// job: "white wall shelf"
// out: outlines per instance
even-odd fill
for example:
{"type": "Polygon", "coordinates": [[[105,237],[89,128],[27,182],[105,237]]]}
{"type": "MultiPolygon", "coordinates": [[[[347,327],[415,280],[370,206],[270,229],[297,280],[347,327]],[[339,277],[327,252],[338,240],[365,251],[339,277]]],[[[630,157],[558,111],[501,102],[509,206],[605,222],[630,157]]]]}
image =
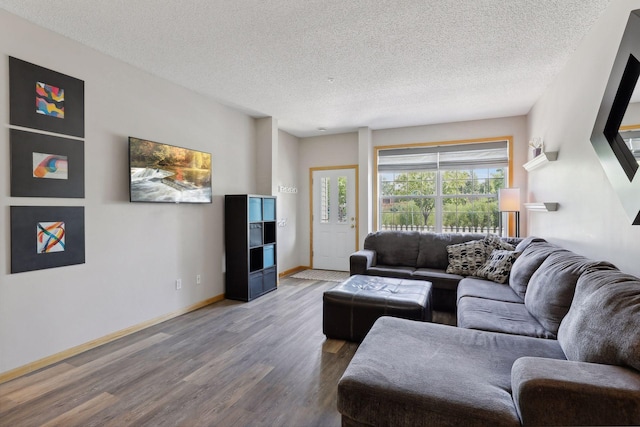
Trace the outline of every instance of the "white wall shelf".
{"type": "Polygon", "coordinates": [[[540,167],[541,167],[551,161],[556,161],[558,154],[557,150],[552,152],[542,152],[542,153],[526,163],[522,166],[528,171],[531,171],[540,167]]]}
{"type": "Polygon", "coordinates": [[[526,209],[530,211],[542,211],[544,212],[557,211],[558,207],[559,204],[555,202],[541,202],[537,203],[524,203],[526,209]]]}

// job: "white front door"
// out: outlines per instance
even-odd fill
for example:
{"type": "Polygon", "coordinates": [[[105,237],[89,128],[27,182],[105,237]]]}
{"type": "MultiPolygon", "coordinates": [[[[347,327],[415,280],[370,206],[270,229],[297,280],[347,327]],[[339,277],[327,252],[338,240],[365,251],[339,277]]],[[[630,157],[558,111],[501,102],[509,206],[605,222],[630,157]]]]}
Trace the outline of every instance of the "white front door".
{"type": "Polygon", "coordinates": [[[312,170],[312,266],[316,269],[321,269],[343,271],[349,271],[349,256],[356,250],[357,234],[356,169],[352,167],[346,168],[312,170]]]}

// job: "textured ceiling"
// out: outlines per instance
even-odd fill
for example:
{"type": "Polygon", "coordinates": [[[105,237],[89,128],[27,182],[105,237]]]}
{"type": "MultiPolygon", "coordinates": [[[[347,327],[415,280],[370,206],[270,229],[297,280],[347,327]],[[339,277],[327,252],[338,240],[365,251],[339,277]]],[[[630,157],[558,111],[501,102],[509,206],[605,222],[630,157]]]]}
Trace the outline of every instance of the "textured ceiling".
{"type": "Polygon", "coordinates": [[[1,8],[135,66],[258,117],[271,116],[277,119],[280,128],[298,136],[317,135],[320,126],[330,133],[349,131],[365,126],[377,129],[509,116],[526,114],[560,70],[611,0],[190,0],[176,1],[140,0],[68,0],[62,1],[0,0],[1,8]]]}

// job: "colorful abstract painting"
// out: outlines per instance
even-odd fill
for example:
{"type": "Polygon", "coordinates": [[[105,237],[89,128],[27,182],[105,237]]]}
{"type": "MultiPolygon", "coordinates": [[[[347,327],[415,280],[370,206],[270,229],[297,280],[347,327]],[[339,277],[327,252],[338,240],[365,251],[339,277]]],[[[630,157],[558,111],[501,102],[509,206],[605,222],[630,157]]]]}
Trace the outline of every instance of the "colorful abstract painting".
{"type": "Polygon", "coordinates": [[[59,118],[64,118],[64,89],[60,88],[40,82],[36,82],[36,113],[59,118]]]}
{"type": "Polygon", "coordinates": [[[84,198],[84,142],[78,140],[15,129],[10,129],[10,153],[11,165],[10,169],[12,197],[61,197],[84,198]]]}
{"type": "Polygon", "coordinates": [[[68,179],[68,160],[66,156],[41,153],[33,152],[33,177],[37,178],[56,179],[68,179]]]}
{"type": "Polygon", "coordinates": [[[85,263],[85,230],[84,207],[80,206],[10,206],[11,274],[85,263]]]}
{"type": "Polygon", "coordinates": [[[84,81],[71,76],[9,56],[9,124],[21,127],[83,138],[85,133],[84,113],[84,81]]]}
{"type": "Polygon", "coordinates": [[[64,222],[59,221],[57,222],[41,222],[37,224],[37,253],[42,254],[42,253],[63,252],[65,249],[65,226],[64,222]]]}

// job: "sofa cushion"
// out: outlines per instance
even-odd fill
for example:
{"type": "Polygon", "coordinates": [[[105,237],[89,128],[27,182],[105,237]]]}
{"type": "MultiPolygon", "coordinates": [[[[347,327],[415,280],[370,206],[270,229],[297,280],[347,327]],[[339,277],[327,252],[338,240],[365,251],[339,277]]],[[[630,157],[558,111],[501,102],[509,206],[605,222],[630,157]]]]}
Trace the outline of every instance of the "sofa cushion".
{"type": "MultiPolygon", "coordinates": [[[[509,285],[520,297],[524,299],[529,281],[531,277],[549,255],[554,252],[560,250],[560,248],[551,244],[544,242],[531,242],[525,246],[523,241],[524,248],[521,255],[517,258],[512,267],[509,279],[509,285]]],[[[516,250],[520,250],[521,246],[519,244],[516,250]]]]}
{"type": "Polygon", "coordinates": [[[612,265],[604,262],[596,262],[566,250],[560,250],[549,255],[532,276],[529,282],[524,301],[527,309],[540,323],[546,329],[556,335],[561,322],[567,313],[572,302],[576,284],[579,276],[589,269],[603,267],[612,267],[612,265]]]}
{"type": "Polygon", "coordinates": [[[555,335],[547,330],[529,313],[524,304],[515,302],[508,302],[467,296],[458,299],[457,322],[458,327],[533,337],[539,338],[556,339],[555,335]]]}
{"type": "Polygon", "coordinates": [[[482,426],[519,426],[520,422],[511,396],[511,367],[515,360],[523,356],[545,357],[557,359],[565,359],[557,341],[478,331],[437,324],[383,317],[378,319],[360,346],[338,384],[337,406],[342,416],[364,425],[411,426],[449,425],[482,426]]]}
{"type": "Polygon", "coordinates": [[[578,279],[573,303],[558,332],[558,340],[569,360],[633,367],[640,372],[640,279],[636,277],[613,270],[590,270],[578,279]]]}
{"type": "Polygon", "coordinates": [[[449,264],[447,246],[457,244],[463,243],[474,240],[480,240],[484,238],[485,234],[473,233],[439,233],[428,232],[420,234],[420,239],[419,250],[417,262],[417,267],[422,268],[429,268],[445,270],[449,264]]]}
{"type": "Polygon", "coordinates": [[[624,367],[601,364],[542,358],[524,357],[515,361],[512,368],[512,395],[523,426],[560,426],[575,425],[607,426],[640,425],[640,373],[624,367]]]}
{"type": "Polygon", "coordinates": [[[420,240],[420,233],[416,231],[378,231],[367,236],[364,243],[364,249],[376,250],[376,264],[392,266],[403,266],[416,267],[420,240]]]}
{"type": "Polygon", "coordinates": [[[464,276],[474,274],[476,270],[482,266],[486,260],[487,255],[485,243],[481,240],[477,240],[459,244],[447,246],[449,264],[445,272],[464,276]]]}
{"type": "Polygon", "coordinates": [[[416,268],[399,266],[394,266],[376,265],[378,266],[370,267],[366,272],[367,275],[387,277],[396,278],[410,278],[416,268]]]}
{"type": "Polygon", "coordinates": [[[479,277],[488,279],[501,284],[505,283],[509,277],[512,266],[520,253],[514,251],[504,250],[494,250],[489,256],[484,264],[476,271],[474,275],[479,277]]]}
{"type": "Polygon", "coordinates": [[[481,298],[499,301],[511,302],[523,304],[523,299],[518,296],[509,286],[491,281],[472,277],[468,277],[461,280],[458,285],[457,292],[457,299],[459,300],[464,296],[481,298]]]}
{"type": "Polygon", "coordinates": [[[423,268],[419,268],[412,273],[412,279],[430,281],[435,289],[436,288],[445,289],[455,291],[457,290],[459,281],[464,278],[463,276],[447,273],[443,270],[423,268]]]}
{"type": "Polygon", "coordinates": [[[532,236],[530,236],[523,239],[515,245],[515,250],[519,252],[523,252],[527,247],[533,243],[538,243],[545,242],[547,241],[543,239],[538,237],[532,236]]]}

